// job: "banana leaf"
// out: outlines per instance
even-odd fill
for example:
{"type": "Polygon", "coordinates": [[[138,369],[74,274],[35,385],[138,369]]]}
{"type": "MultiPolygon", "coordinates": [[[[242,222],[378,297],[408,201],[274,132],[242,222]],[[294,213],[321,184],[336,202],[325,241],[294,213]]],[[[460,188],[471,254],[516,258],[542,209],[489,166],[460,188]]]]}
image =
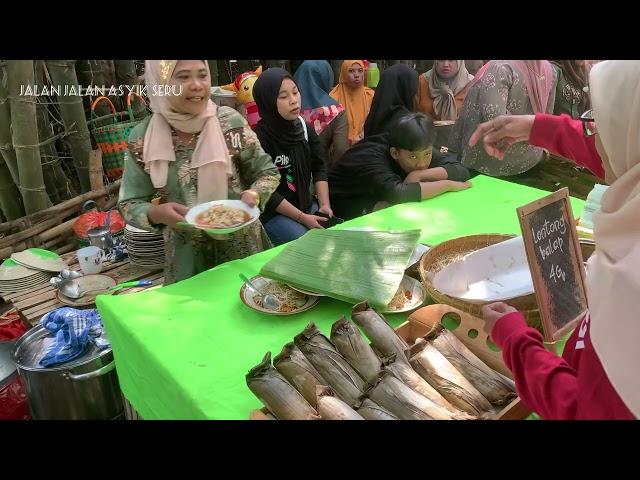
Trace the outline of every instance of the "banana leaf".
{"type": "Polygon", "coordinates": [[[421,230],[392,231],[309,230],[305,235],[290,243],[275,257],[262,267],[260,274],[305,290],[324,294],[333,298],[351,303],[357,303],[364,300],[375,306],[384,307],[391,301],[399,286],[404,274],[405,268],[418,242],[421,230]]]}

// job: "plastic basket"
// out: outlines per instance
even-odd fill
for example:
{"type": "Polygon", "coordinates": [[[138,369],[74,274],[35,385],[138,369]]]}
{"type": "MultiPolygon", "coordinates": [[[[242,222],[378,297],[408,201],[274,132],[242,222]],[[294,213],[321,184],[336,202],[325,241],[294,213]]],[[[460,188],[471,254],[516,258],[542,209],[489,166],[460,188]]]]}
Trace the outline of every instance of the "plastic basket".
{"type": "MultiPolygon", "coordinates": [[[[92,133],[96,142],[102,153],[102,162],[105,173],[109,179],[117,179],[122,176],[124,165],[124,157],[127,149],[129,136],[131,129],[135,127],[141,120],[135,120],[131,104],[131,97],[134,95],[147,106],[145,100],[138,94],[131,92],[127,97],[127,109],[129,116],[129,121],[124,122],[118,121],[117,117],[114,117],[114,124],[93,128],[92,133]]],[[[100,96],[95,100],[91,106],[91,115],[95,118],[95,107],[101,101],[106,101],[110,106],[114,115],[116,115],[116,110],[112,102],[106,96],[100,96]]]]}

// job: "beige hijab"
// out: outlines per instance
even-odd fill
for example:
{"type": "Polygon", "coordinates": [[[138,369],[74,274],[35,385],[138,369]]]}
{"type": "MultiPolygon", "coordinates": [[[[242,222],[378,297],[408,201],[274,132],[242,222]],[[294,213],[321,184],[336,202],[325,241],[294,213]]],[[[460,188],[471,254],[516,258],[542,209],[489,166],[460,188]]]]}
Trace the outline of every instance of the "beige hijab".
{"type": "MultiPolygon", "coordinates": [[[[205,111],[197,116],[176,111],[171,105],[168,96],[154,95],[158,88],[168,84],[179,60],[146,60],[145,65],[145,80],[153,114],[145,134],[143,156],[146,171],[150,174],[151,180],[155,188],[162,188],[166,186],[169,162],[175,161],[175,154],[170,126],[177,130],[187,133],[200,133],[190,164],[194,168],[198,170],[197,199],[198,203],[227,198],[228,177],[232,172],[226,143],[217,116],[217,107],[210,99],[205,111]]],[[[204,61],[208,71],[208,62],[204,61]]]]}
{"type": "Polygon", "coordinates": [[[592,323],[590,328],[592,343],[613,386],[626,405],[636,417],[640,419],[640,376],[637,371],[640,364],[640,263],[640,61],[607,61],[594,66],[590,74],[590,93],[598,135],[596,144],[602,158],[607,181],[611,186],[603,196],[600,211],[594,215],[594,236],[597,250],[589,260],[587,290],[592,323]]]}
{"type": "Polygon", "coordinates": [[[429,91],[430,95],[433,99],[433,105],[434,113],[442,120],[449,120],[456,121],[458,116],[455,96],[466,87],[466,86],[474,77],[468,71],[463,60],[457,60],[458,67],[458,71],[455,76],[449,79],[444,79],[439,76],[436,71],[435,62],[433,68],[424,74],[429,86],[429,91]]]}

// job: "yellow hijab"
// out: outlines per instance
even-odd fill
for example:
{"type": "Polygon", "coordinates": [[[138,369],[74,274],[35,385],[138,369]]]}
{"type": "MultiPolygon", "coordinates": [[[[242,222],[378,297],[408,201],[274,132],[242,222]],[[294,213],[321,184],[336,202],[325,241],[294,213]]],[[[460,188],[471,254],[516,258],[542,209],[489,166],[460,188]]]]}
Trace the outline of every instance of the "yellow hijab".
{"type": "Polygon", "coordinates": [[[349,127],[348,139],[353,144],[364,131],[364,124],[369,112],[374,94],[374,90],[364,86],[364,80],[362,85],[355,89],[350,89],[346,84],[349,68],[356,64],[363,67],[364,62],[361,60],[345,60],[342,65],[338,85],[330,92],[330,96],[343,105],[347,111],[349,127]]]}

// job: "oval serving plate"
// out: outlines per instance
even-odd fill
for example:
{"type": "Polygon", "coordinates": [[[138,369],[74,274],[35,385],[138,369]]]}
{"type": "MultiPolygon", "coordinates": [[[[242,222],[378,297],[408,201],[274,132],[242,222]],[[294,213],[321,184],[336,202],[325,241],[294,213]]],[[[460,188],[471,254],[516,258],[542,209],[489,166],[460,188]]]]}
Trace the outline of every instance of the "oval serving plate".
{"type": "MultiPolygon", "coordinates": [[[[248,307],[259,312],[274,315],[292,315],[306,311],[314,307],[319,302],[319,297],[314,295],[305,295],[305,302],[293,311],[286,312],[270,310],[263,307],[257,303],[253,296],[258,297],[245,282],[243,283],[240,292],[240,300],[248,307]]],[[[281,282],[258,275],[251,278],[251,282],[259,289],[261,290],[267,285],[272,282],[280,283],[288,288],[292,288],[281,282]]]]}

